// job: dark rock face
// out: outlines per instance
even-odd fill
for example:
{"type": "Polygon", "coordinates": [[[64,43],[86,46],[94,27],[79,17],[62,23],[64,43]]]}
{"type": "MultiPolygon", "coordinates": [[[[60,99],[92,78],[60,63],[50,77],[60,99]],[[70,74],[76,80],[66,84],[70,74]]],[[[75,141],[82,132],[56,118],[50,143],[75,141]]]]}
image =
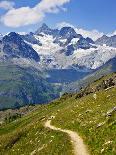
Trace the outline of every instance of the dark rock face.
{"type": "Polygon", "coordinates": [[[40,59],[37,53],[36,52],[31,46],[24,42],[24,41],[20,36],[20,35],[14,32],[11,32],[10,34],[4,37],[3,37],[2,41],[3,47],[3,52],[9,56],[9,57],[13,58],[17,57],[15,58],[19,58],[19,57],[32,59],[36,61],[39,61],[40,59]]]}
{"type": "Polygon", "coordinates": [[[114,47],[116,48],[116,35],[109,37],[105,35],[104,34],[101,38],[97,39],[95,43],[99,45],[101,45],[106,44],[107,46],[114,47]]]}
{"type": "Polygon", "coordinates": [[[37,40],[32,32],[31,32],[28,34],[20,36],[23,37],[21,38],[28,42],[32,44],[38,44],[39,46],[43,46],[42,45],[39,40],[37,40]]]}
{"type": "Polygon", "coordinates": [[[72,55],[75,49],[73,45],[69,45],[68,47],[67,45],[66,56],[72,55]]]}
{"type": "Polygon", "coordinates": [[[93,44],[94,42],[92,42],[92,40],[93,39],[86,38],[86,39],[82,37],[81,37],[79,41],[78,41],[76,45],[78,49],[79,48],[84,49],[88,49],[92,47],[96,48],[94,47],[96,46],[91,45],[91,41],[93,44]]]}
{"type": "Polygon", "coordinates": [[[114,78],[110,78],[107,80],[103,80],[103,81],[100,86],[99,84],[96,88],[97,92],[98,91],[102,89],[107,89],[108,88],[116,85],[116,76],[112,77],[114,78]]]}
{"type": "Polygon", "coordinates": [[[74,50],[76,50],[80,48],[81,49],[85,49],[96,48],[96,46],[91,44],[94,44],[94,41],[92,39],[88,38],[86,38],[86,39],[82,37],[78,40],[80,41],[78,41],[74,44],[68,45],[66,51],[66,55],[68,56],[73,54],[74,50]]]}
{"type": "Polygon", "coordinates": [[[59,30],[57,29],[53,29],[49,28],[45,23],[35,32],[36,35],[40,35],[38,34],[43,33],[49,35],[53,35],[54,37],[58,34],[59,30]]]}
{"type": "Polygon", "coordinates": [[[92,48],[90,47],[96,48],[96,46],[91,44],[95,44],[93,40],[92,39],[88,37],[86,38],[82,37],[82,35],[76,33],[74,29],[71,27],[63,27],[59,32],[54,41],[54,43],[56,43],[60,45],[61,46],[66,47],[65,54],[68,56],[73,54],[74,50],[76,50],[80,48],[83,49],[87,49],[92,48]],[[80,40],[76,42],[75,43],[74,45],[73,43],[72,45],[71,40],[75,38],[77,38],[80,40]],[[67,41],[63,43],[61,40],[62,40],[64,39],[67,41]]]}
{"type": "Polygon", "coordinates": [[[56,37],[55,41],[53,42],[59,44],[61,46],[66,46],[70,43],[73,38],[81,38],[82,36],[81,35],[76,33],[74,29],[70,27],[63,27],[59,32],[57,36],[56,37]],[[65,39],[68,41],[66,41],[64,45],[60,40],[63,40],[61,39],[65,39]]]}
{"type": "Polygon", "coordinates": [[[95,43],[91,38],[87,37],[86,40],[88,43],[95,44],[95,43]]]}
{"type": "Polygon", "coordinates": [[[60,37],[63,39],[68,39],[72,40],[74,38],[78,38],[83,37],[81,35],[76,33],[74,29],[70,27],[64,27],[60,30],[59,34],[59,38],[60,37]]]}
{"type": "Polygon", "coordinates": [[[0,39],[0,53],[2,49],[2,41],[0,39]]]}

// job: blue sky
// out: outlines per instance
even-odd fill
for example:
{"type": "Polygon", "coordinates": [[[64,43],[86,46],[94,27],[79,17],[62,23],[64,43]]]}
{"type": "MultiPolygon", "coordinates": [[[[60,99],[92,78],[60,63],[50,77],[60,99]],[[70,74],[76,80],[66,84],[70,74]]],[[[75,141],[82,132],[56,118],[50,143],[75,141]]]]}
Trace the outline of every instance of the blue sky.
{"type": "MultiPolygon", "coordinates": [[[[50,1],[50,0],[9,0],[10,4],[11,2],[15,2],[11,4],[13,8],[6,8],[2,5],[1,4],[0,6],[0,16],[2,19],[4,15],[4,20],[3,22],[3,18],[0,23],[0,32],[2,33],[6,33],[12,31],[21,32],[26,31],[35,31],[43,22],[47,24],[52,27],[53,27],[58,23],[62,22],[66,22],[70,23],[79,28],[81,28],[89,30],[95,29],[102,32],[107,33],[112,32],[116,30],[116,0],[68,0],[63,3],[54,5],[54,9],[52,10],[49,5],[44,8],[43,5],[41,8],[39,5],[39,10],[43,10],[41,14],[38,10],[38,14],[40,14],[40,17],[37,16],[35,20],[30,23],[27,22],[25,27],[23,23],[24,21],[25,23],[25,19],[27,19],[27,13],[38,4],[43,1],[50,1]],[[31,9],[27,9],[26,8],[27,12],[26,14],[24,10],[23,16],[17,16],[15,20],[17,20],[19,18],[23,18],[19,25],[18,26],[14,25],[17,24],[16,21],[12,20],[12,17],[6,16],[5,16],[11,9],[15,8],[16,10],[23,7],[28,7],[31,9]],[[49,10],[48,8],[45,8],[49,6],[49,10]]],[[[0,0],[0,4],[4,2],[0,0]]],[[[56,0],[51,0],[53,2],[55,2],[56,0]]],[[[57,3],[60,0],[57,0],[57,3]]],[[[28,18],[31,20],[33,19],[28,18]]],[[[44,3],[41,4],[44,5],[44,3]]]]}

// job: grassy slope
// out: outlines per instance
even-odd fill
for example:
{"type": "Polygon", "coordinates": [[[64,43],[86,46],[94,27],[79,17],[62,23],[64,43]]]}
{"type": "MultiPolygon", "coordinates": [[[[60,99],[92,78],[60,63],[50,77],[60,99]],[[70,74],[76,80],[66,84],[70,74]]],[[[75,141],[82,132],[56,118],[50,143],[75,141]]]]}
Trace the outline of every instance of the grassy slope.
{"type": "MultiPolygon", "coordinates": [[[[115,133],[116,129],[116,112],[111,113],[111,116],[106,116],[107,112],[116,106],[116,88],[112,88],[107,91],[103,90],[96,93],[97,95],[97,100],[94,99],[93,94],[83,97],[79,99],[75,99],[76,94],[63,96],[61,99],[57,100],[50,104],[41,106],[38,106],[36,110],[32,113],[28,114],[28,115],[9,124],[1,126],[0,131],[0,149],[1,154],[15,155],[20,154],[29,155],[27,154],[33,153],[41,155],[73,155],[72,146],[70,142],[69,138],[66,134],[59,132],[49,130],[44,128],[43,124],[51,115],[55,115],[56,117],[52,122],[55,126],[76,131],[82,136],[88,146],[89,150],[92,155],[98,155],[102,154],[107,155],[115,155],[116,153],[115,147],[116,141],[116,137],[115,133]]],[[[92,84],[94,86],[101,82],[101,79],[92,84]]]]}
{"type": "Polygon", "coordinates": [[[62,107],[63,106],[58,104],[60,103],[54,103],[56,104],[52,104],[43,106],[39,106],[37,110],[31,114],[23,118],[4,126],[0,129],[0,149],[1,154],[11,154],[15,155],[19,154],[23,154],[27,155],[36,150],[38,155],[48,154],[52,155],[61,153],[62,154],[61,152],[65,152],[67,155],[71,155],[72,153],[72,147],[69,138],[64,134],[59,132],[55,132],[48,129],[45,129],[43,126],[43,122],[49,118],[52,115],[53,111],[57,111],[58,107],[62,107]],[[44,146],[43,150],[37,151],[43,147],[44,146]],[[64,142],[64,146],[63,144],[64,142]]]}

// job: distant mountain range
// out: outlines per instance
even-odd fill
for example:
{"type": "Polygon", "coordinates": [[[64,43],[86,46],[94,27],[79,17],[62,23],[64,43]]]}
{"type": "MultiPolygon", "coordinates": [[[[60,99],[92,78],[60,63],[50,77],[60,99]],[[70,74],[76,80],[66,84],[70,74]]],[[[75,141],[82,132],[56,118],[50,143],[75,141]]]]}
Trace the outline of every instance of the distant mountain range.
{"type": "Polygon", "coordinates": [[[1,53],[2,53],[0,57],[1,59],[5,57],[15,59],[17,63],[19,63],[21,58],[21,60],[27,59],[29,64],[32,65],[32,61],[31,60],[38,62],[39,68],[46,69],[66,69],[73,68],[77,70],[79,69],[83,69],[87,70],[96,69],[103,65],[108,61],[116,56],[116,36],[107,37],[105,35],[94,42],[91,38],[84,38],[81,34],[77,34],[74,28],[70,27],[64,27],[59,30],[57,29],[53,29],[49,28],[46,24],[44,24],[34,33],[30,33],[25,35],[21,35],[14,32],[12,32],[5,36],[1,39],[0,48],[1,53]]]}
{"type": "Polygon", "coordinates": [[[95,43],[99,45],[106,45],[107,46],[116,48],[116,35],[109,37],[105,35],[104,34],[101,38],[97,39],[95,43]]]}
{"type": "MultiPolygon", "coordinates": [[[[31,94],[36,94],[32,98],[30,102],[24,99],[24,95],[21,96],[21,105],[25,104],[36,103],[40,103],[47,102],[59,96],[60,92],[62,92],[61,87],[66,91],[71,91],[68,89],[64,89],[64,85],[68,87],[71,83],[71,88],[73,91],[77,91],[77,89],[72,89],[74,88],[72,82],[79,83],[76,81],[90,76],[91,74],[96,76],[95,72],[96,73],[100,71],[101,69],[104,70],[104,73],[116,71],[115,63],[116,61],[116,35],[109,37],[105,35],[95,41],[88,37],[84,38],[81,34],[77,34],[73,27],[64,27],[60,29],[53,29],[49,28],[45,23],[35,32],[31,32],[28,34],[23,35],[13,32],[10,33],[4,36],[0,33],[0,70],[2,77],[0,80],[0,103],[2,103],[1,108],[6,108],[10,106],[6,106],[10,100],[6,102],[5,107],[3,104],[3,97],[8,95],[17,97],[15,101],[19,103],[18,95],[11,93],[7,93],[10,92],[10,89],[3,89],[4,88],[8,88],[8,81],[12,80],[13,76],[17,73],[8,66],[3,69],[4,64],[9,64],[17,68],[21,75],[26,78],[26,83],[35,84],[32,89],[31,94]],[[28,70],[34,78],[27,78],[27,74],[22,73],[22,70],[19,69],[20,67],[25,70],[28,70]],[[7,72],[8,69],[11,72],[6,76],[10,76],[9,80],[6,82],[3,80],[6,78],[4,73],[7,72]],[[35,79],[35,71],[41,73],[35,79]],[[41,85],[40,91],[34,87],[41,85]],[[108,70],[106,69],[110,62],[111,68],[108,70]],[[39,101],[39,94],[43,95],[44,101],[41,96],[39,101]],[[48,95],[49,97],[51,92],[51,95],[50,99],[48,99],[48,95]],[[47,95],[47,98],[44,93],[45,91],[47,95]],[[35,81],[39,78],[39,82],[35,81]],[[33,99],[37,96],[37,100],[33,99]],[[52,94],[55,90],[55,95],[52,94]],[[45,75],[41,77],[42,73],[45,75]]],[[[17,88],[20,86],[16,84],[19,80],[21,82],[20,89],[25,88],[27,97],[30,87],[23,86],[23,80],[18,77],[14,79],[17,88]]],[[[13,87],[13,93],[15,89],[17,93],[19,91],[13,87]]],[[[74,85],[80,88],[78,85],[74,85]]],[[[81,84],[84,82],[80,82],[81,84]]]]}

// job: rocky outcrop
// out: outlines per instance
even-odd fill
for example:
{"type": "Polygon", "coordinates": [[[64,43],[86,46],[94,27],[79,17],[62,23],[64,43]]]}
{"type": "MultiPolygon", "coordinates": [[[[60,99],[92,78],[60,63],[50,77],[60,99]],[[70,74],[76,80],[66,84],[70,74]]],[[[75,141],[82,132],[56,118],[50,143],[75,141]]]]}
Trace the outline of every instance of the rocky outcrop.
{"type": "MultiPolygon", "coordinates": [[[[101,90],[105,90],[103,89],[107,90],[108,88],[116,86],[116,73],[111,77],[109,78],[104,80],[104,79],[99,83],[97,85],[93,86],[90,85],[83,89],[81,89],[81,92],[76,95],[76,99],[79,98],[80,98],[84,96],[88,95],[92,93],[94,93],[101,90]]],[[[96,83],[98,81],[97,79],[96,83]]]]}

